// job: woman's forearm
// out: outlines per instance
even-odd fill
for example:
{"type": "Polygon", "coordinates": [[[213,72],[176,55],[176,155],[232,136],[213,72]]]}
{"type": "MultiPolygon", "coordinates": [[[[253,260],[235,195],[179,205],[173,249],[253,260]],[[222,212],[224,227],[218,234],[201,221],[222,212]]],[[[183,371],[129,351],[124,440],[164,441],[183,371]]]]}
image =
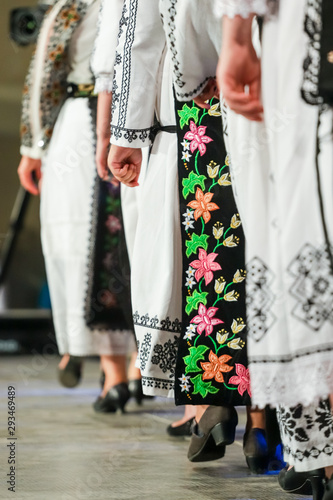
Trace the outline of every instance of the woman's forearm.
{"type": "Polygon", "coordinates": [[[112,93],[106,92],[102,92],[98,94],[97,115],[97,121],[96,125],[97,131],[97,136],[101,138],[110,138],[111,134],[110,128],[111,118],[112,93]]]}

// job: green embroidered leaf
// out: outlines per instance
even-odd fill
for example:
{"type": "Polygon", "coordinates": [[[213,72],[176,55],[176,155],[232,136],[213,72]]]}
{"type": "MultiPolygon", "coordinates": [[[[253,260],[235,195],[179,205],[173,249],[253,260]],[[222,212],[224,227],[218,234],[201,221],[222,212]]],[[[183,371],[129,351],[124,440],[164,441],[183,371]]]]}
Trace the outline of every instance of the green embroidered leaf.
{"type": "Polygon", "coordinates": [[[211,394],[215,394],[218,392],[218,388],[214,387],[211,382],[204,382],[200,374],[199,374],[194,377],[190,379],[193,384],[194,387],[193,394],[199,394],[203,397],[206,397],[209,393],[211,394]]]}
{"type": "Polygon", "coordinates": [[[205,181],[207,177],[203,175],[198,175],[192,171],[189,176],[188,178],[183,179],[182,183],[183,187],[183,195],[185,199],[186,199],[189,194],[189,193],[193,193],[195,192],[195,188],[198,184],[200,186],[203,191],[205,188],[205,181]]]}
{"type": "Polygon", "coordinates": [[[196,289],[191,296],[187,296],[186,300],[187,304],[185,310],[188,315],[194,310],[198,309],[200,303],[201,303],[206,306],[207,302],[207,298],[208,292],[203,292],[199,293],[196,289]]]}
{"type": "Polygon", "coordinates": [[[197,347],[191,347],[189,350],[190,354],[188,356],[184,357],[184,361],[186,365],[185,373],[203,371],[197,365],[198,361],[206,359],[204,357],[205,352],[210,349],[207,346],[201,345],[197,347]]]}
{"type": "Polygon", "coordinates": [[[187,246],[186,252],[186,256],[189,257],[192,253],[195,254],[200,247],[207,251],[208,247],[208,241],[207,241],[209,237],[208,235],[203,234],[199,236],[195,234],[193,234],[191,239],[186,241],[186,248],[187,246]]]}
{"type": "Polygon", "coordinates": [[[181,111],[177,111],[180,118],[180,126],[182,130],[186,124],[188,126],[190,118],[191,120],[192,118],[196,124],[197,124],[199,115],[200,109],[196,107],[188,108],[190,107],[186,104],[185,103],[181,111]]]}

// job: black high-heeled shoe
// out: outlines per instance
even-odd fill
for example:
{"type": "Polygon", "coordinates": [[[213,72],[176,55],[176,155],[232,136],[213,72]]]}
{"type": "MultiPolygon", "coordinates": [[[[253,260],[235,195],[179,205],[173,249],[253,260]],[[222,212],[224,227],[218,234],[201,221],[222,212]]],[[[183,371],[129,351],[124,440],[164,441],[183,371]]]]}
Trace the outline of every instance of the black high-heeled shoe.
{"type": "Polygon", "coordinates": [[[327,481],[326,484],[324,488],[324,492],[323,497],[322,499],[319,497],[315,498],[315,495],[313,498],[314,500],[333,500],[333,474],[330,479],[330,480],[327,481]]]}
{"type": "Polygon", "coordinates": [[[70,356],[66,367],[62,369],[58,368],[58,378],[60,383],[64,386],[68,388],[73,388],[77,386],[80,382],[82,377],[82,369],[83,363],[81,357],[74,356],[70,356]]]}
{"type": "Polygon", "coordinates": [[[235,432],[238,421],[237,411],[232,407],[223,407],[209,406],[203,415],[199,423],[194,422],[192,429],[192,435],[188,453],[188,459],[192,462],[201,462],[215,460],[223,457],[225,453],[225,446],[233,443],[235,438],[235,432]]]}
{"type": "Polygon", "coordinates": [[[187,421],[180,425],[176,426],[169,425],[166,430],[169,436],[174,437],[188,437],[192,436],[192,427],[195,419],[192,417],[187,421]]]}
{"type": "Polygon", "coordinates": [[[105,397],[98,397],[93,406],[94,410],[99,413],[114,413],[119,410],[123,413],[125,413],[125,406],[130,398],[130,394],[126,383],[120,383],[110,389],[107,393],[105,397]]]}
{"type": "Polygon", "coordinates": [[[270,456],[266,438],[266,434],[264,430],[257,428],[252,428],[245,432],[243,440],[243,449],[247,464],[251,472],[255,474],[262,474],[268,471],[269,460],[270,456]]]}
{"type": "Polygon", "coordinates": [[[325,472],[324,469],[313,470],[306,472],[296,472],[293,466],[289,471],[287,466],[281,470],[278,477],[278,481],[280,485],[283,490],[289,493],[295,493],[305,495],[312,495],[313,489],[320,489],[320,484],[318,487],[316,483],[322,483],[325,476],[325,472]]]}

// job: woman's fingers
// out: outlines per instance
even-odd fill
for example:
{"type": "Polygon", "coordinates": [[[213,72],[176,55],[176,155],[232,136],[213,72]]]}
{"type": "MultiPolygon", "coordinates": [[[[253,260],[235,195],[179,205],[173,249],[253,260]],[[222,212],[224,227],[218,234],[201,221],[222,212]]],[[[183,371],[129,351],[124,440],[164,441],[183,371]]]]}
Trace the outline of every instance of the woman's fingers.
{"type": "Polygon", "coordinates": [[[32,172],[26,171],[21,172],[19,171],[18,173],[21,185],[30,193],[34,195],[38,195],[39,194],[39,190],[37,186],[33,177],[32,172]]]}

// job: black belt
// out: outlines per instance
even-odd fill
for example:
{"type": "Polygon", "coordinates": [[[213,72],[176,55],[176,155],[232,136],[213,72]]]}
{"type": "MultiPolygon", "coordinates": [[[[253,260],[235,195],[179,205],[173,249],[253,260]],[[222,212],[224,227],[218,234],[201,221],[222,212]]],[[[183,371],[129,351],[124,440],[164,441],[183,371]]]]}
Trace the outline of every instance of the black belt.
{"type": "Polygon", "coordinates": [[[177,126],[175,125],[162,126],[159,122],[155,122],[155,123],[152,128],[150,134],[150,138],[153,143],[156,137],[159,132],[164,132],[174,134],[172,133],[177,133],[177,126]]]}
{"type": "Polygon", "coordinates": [[[68,83],[67,86],[67,97],[72,97],[76,98],[81,97],[91,97],[95,96],[94,91],[94,84],[80,84],[68,83]]]}

